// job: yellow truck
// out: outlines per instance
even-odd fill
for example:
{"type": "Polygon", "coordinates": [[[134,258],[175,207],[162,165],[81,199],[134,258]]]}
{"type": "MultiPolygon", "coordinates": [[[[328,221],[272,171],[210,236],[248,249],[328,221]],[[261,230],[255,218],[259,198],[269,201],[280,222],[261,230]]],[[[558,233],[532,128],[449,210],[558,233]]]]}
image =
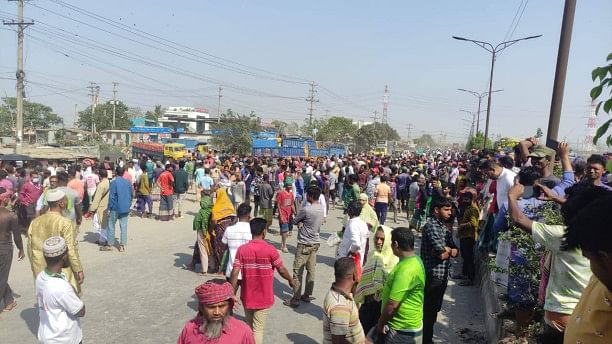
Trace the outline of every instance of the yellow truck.
{"type": "Polygon", "coordinates": [[[159,160],[163,160],[168,158],[172,158],[175,160],[180,160],[185,156],[186,152],[185,145],[178,143],[132,143],[132,157],[139,158],[144,155],[151,158],[159,160]]]}

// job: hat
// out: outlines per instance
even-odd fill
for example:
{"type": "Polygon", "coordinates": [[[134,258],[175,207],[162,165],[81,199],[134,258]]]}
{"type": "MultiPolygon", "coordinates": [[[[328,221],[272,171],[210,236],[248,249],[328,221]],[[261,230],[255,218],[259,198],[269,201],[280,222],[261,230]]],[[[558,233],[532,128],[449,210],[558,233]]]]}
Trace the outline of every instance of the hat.
{"type": "Polygon", "coordinates": [[[529,157],[543,158],[549,156],[554,156],[555,152],[554,150],[542,145],[536,145],[534,149],[529,155],[529,157]]]}
{"type": "Polygon", "coordinates": [[[46,197],[47,202],[56,202],[64,198],[66,195],[63,191],[56,189],[52,189],[48,191],[46,197]]]}
{"type": "Polygon", "coordinates": [[[359,200],[364,201],[368,201],[368,198],[367,194],[363,193],[362,192],[359,196],[359,200]]]}
{"type": "Polygon", "coordinates": [[[233,298],[234,294],[233,289],[230,283],[226,282],[221,283],[217,283],[214,281],[207,281],[207,282],[195,288],[195,293],[198,298],[200,304],[211,305],[225,301],[233,298]]]}
{"type": "Polygon", "coordinates": [[[62,237],[54,236],[47,239],[43,244],[43,252],[44,256],[49,258],[61,256],[63,254],[67,251],[67,247],[66,242],[62,237]]]}

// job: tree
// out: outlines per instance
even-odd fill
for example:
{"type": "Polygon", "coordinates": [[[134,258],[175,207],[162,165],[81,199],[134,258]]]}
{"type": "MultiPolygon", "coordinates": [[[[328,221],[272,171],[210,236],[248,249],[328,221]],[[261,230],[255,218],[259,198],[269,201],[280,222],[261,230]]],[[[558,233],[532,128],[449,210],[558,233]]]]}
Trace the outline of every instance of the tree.
{"type": "Polygon", "coordinates": [[[275,120],[277,119],[273,120],[271,124],[273,125],[277,133],[281,134],[282,135],[287,135],[287,131],[289,127],[289,124],[286,122],[279,120],[275,120]]]}
{"type": "MultiPolygon", "coordinates": [[[[52,108],[46,105],[39,103],[24,101],[23,106],[24,110],[23,121],[24,128],[49,128],[55,125],[59,125],[63,123],[63,119],[58,115],[54,113],[52,108]]],[[[0,120],[3,124],[0,128],[0,135],[10,136],[14,135],[16,104],[16,97],[5,97],[1,99],[3,103],[0,108],[0,120]]]]}
{"type": "Polygon", "coordinates": [[[417,146],[422,147],[431,147],[436,146],[436,142],[430,134],[423,134],[418,138],[414,139],[414,142],[417,146]]]}
{"type": "MultiPolygon", "coordinates": [[[[106,130],[112,129],[113,119],[113,106],[110,101],[103,104],[98,104],[95,108],[94,116],[93,117],[96,131],[99,132],[106,130]]],[[[115,117],[115,129],[126,130],[131,127],[131,122],[128,115],[129,107],[121,101],[117,101],[115,117]]],[[[92,121],[91,106],[78,113],[77,127],[87,130],[92,130],[92,121]]]]}
{"type": "Polygon", "coordinates": [[[319,132],[321,128],[325,126],[327,122],[325,119],[313,119],[312,122],[312,126],[310,125],[310,121],[307,119],[301,127],[300,125],[300,133],[302,136],[311,137],[315,137],[314,130],[318,131],[317,132],[317,139],[318,137],[318,132],[319,132]]]}
{"type": "Polygon", "coordinates": [[[353,124],[352,119],[344,117],[337,116],[333,116],[326,120],[318,130],[317,135],[317,140],[324,141],[330,141],[334,142],[337,141],[346,142],[354,137],[358,130],[357,126],[353,124]]]}
{"type": "MultiPolygon", "coordinates": [[[[598,102],[595,111],[597,116],[601,107],[603,104],[603,111],[609,114],[612,109],[612,52],[607,57],[608,66],[596,67],[592,72],[592,80],[599,84],[591,89],[590,94],[592,100],[596,101],[603,92],[605,90],[609,90],[608,95],[604,95],[604,99],[598,102]],[[596,81],[597,78],[600,81],[596,81]]],[[[593,143],[596,144],[599,138],[604,136],[612,124],[612,119],[609,119],[598,128],[594,137],[593,138],[593,143]]],[[[612,134],[607,136],[606,143],[608,146],[612,146],[612,134]]]]}
{"type": "Polygon", "coordinates": [[[356,131],[354,139],[355,147],[356,151],[368,151],[375,147],[377,140],[384,140],[391,141],[400,139],[400,137],[396,130],[392,128],[387,124],[379,123],[372,123],[374,124],[365,125],[356,131]]]}
{"type": "Polygon", "coordinates": [[[221,124],[212,124],[212,130],[217,131],[212,140],[212,144],[219,149],[234,154],[238,154],[247,155],[251,153],[252,143],[251,132],[258,132],[262,130],[260,120],[253,111],[248,115],[242,115],[234,112],[229,108],[225,113],[221,114],[221,124]]]}
{"type": "Polygon", "coordinates": [[[163,108],[162,105],[155,105],[154,110],[152,111],[147,111],[145,114],[145,118],[149,120],[156,121],[158,121],[164,114],[163,108]]]}
{"type": "MultiPolygon", "coordinates": [[[[477,149],[482,149],[484,141],[484,136],[483,132],[479,131],[478,130],[477,134],[469,139],[467,144],[466,145],[466,150],[477,149]]],[[[493,148],[493,143],[491,139],[487,140],[487,144],[486,148],[493,148]]]]}

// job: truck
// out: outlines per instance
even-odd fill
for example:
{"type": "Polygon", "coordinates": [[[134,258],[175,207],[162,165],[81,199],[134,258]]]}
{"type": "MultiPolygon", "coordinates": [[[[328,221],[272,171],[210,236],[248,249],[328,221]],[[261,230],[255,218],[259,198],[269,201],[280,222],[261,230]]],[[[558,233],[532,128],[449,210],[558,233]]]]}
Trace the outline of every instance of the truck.
{"type": "Polygon", "coordinates": [[[385,140],[377,140],[376,143],[376,145],[373,150],[373,154],[377,155],[381,155],[384,156],[388,154],[388,142],[385,140]]]}
{"type": "Polygon", "coordinates": [[[178,143],[132,143],[132,157],[137,158],[144,155],[153,159],[162,160],[169,158],[173,158],[174,160],[178,160],[184,157],[186,153],[185,145],[178,143]]]}

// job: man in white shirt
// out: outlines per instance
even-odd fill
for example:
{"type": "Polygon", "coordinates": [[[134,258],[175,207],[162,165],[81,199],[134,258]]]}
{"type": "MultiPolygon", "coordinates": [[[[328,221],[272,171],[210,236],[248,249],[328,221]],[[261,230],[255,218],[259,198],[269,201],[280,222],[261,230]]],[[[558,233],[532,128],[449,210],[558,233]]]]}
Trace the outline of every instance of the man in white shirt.
{"type": "Polygon", "coordinates": [[[337,252],[337,259],[343,257],[350,257],[355,255],[359,255],[360,261],[360,265],[363,266],[363,262],[366,254],[366,247],[369,236],[368,224],[359,217],[362,209],[362,204],[358,201],[352,201],[347,208],[347,213],[350,219],[345,226],[343,236],[337,252]]]}
{"type": "Polygon", "coordinates": [[[508,193],[510,189],[514,184],[514,180],[516,176],[516,173],[508,169],[504,168],[496,161],[487,160],[481,163],[480,168],[490,179],[496,180],[496,198],[498,209],[503,208],[508,209],[508,193]]]}
{"type": "MultiPolygon", "coordinates": [[[[227,228],[224,233],[222,238],[222,242],[228,245],[229,254],[226,272],[226,277],[230,279],[236,253],[239,247],[248,242],[252,239],[252,236],[249,222],[250,218],[251,207],[248,203],[243,203],[238,206],[237,213],[239,220],[236,224],[227,228]]],[[[241,276],[239,272],[238,279],[241,280],[241,276]]]]}
{"type": "Polygon", "coordinates": [[[40,323],[38,330],[38,339],[40,343],[57,343],[76,344],[81,342],[83,336],[79,318],[85,316],[85,305],[78,297],[62,272],[62,268],[70,266],[66,241],[62,237],[54,236],[44,241],[43,248],[43,253],[48,266],[36,277],[36,293],[39,310],[40,323]]]}

